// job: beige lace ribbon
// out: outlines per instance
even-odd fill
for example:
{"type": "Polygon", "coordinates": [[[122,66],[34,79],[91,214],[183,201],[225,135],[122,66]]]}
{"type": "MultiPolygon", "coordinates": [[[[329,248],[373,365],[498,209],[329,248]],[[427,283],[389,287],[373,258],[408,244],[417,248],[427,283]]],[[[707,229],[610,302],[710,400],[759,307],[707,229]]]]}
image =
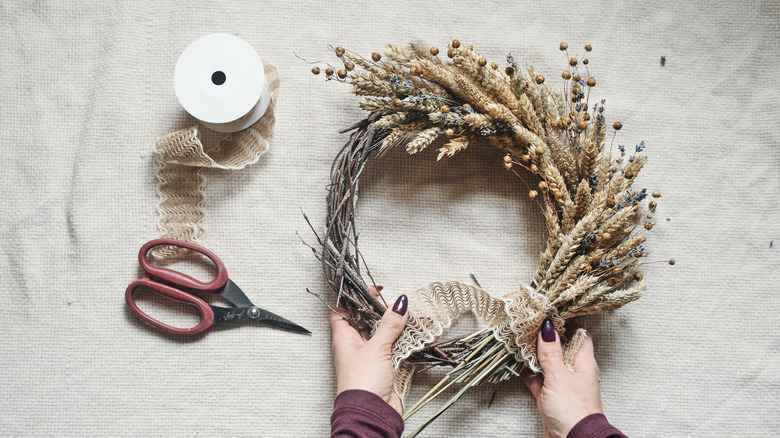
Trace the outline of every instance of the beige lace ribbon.
{"type": "MultiPolygon", "coordinates": [[[[205,198],[204,190],[205,182],[203,171],[207,168],[215,168],[228,170],[239,170],[258,161],[260,157],[268,150],[268,139],[272,137],[275,119],[274,108],[278,91],[279,77],[277,68],[270,64],[264,62],[266,81],[272,92],[271,102],[262,118],[255,124],[240,132],[228,134],[221,138],[212,147],[204,147],[197,125],[168,133],[159,137],[154,144],[155,157],[158,164],[157,178],[158,208],[161,237],[177,239],[203,245],[204,229],[201,223],[204,213],[202,204],[205,198]]],[[[153,249],[153,256],[159,259],[164,259],[186,255],[187,251],[180,248],[160,246],[153,249]]]]}
{"type": "Polygon", "coordinates": [[[513,354],[518,362],[524,362],[526,366],[535,372],[541,371],[536,358],[537,336],[544,318],[551,318],[557,330],[562,333],[564,321],[558,314],[556,308],[548,303],[546,296],[522,285],[519,290],[508,294],[499,299],[492,296],[484,290],[471,285],[459,282],[441,283],[437,282],[417,291],[417,300],[410,304],[410,317],[405,330],[394,345],[392,353],[395,367],[395,389],[402,401],[407,398],[414,369],[403,361],[435,340],[439,336],[463,313],[471,312],[480,318],[493,332],[495,338],[506,345],[507,350],[513,354]]]}

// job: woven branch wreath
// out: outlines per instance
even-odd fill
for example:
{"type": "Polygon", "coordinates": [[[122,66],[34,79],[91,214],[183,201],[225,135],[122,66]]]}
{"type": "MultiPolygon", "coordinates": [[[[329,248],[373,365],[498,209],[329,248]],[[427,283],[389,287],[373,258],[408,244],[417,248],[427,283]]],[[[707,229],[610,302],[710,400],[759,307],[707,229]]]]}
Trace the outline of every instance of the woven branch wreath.
{"type": "MultiPolygon", "coordinates": [[[[326,79],[352,83],[352,93],[366,98],[359,105],[371,115],[343,132],[354,131],[332,163],[327,201],[327,223],[321,235],[316,235],[322,250],[312,248],[323,265],[325,276],[352,326],[372,333],[387,304],[368,287],[375,284],[358,248],[358,234],[355,224],[357,194],[360,177],[368,161],[388,148],[405,142],[408,153],[418,153],[442,136],[446,142],[439,150],[438,159],[463,151],[472,143],[487,143],[507,152],[502,165],[525,181],[515,168],[527,169],[526,179],[538,181],[528,195],[539,202],[546,220],[546,248],[540,258],[538,270],[531,284],[497,299],[478,287],[460,282],[434,283],[417,291],[417,300],[411,300],[408,326],[392,348],[396,369],[396,390],[404,401],[414,370],[440,365],[453,366],[445,378],[418,402],[406,410],[406,419],[450,386],[460,384],[459,389],[415,435],[451,405],[471,386],[505,380],[527,368],[540,373],[536,355],[536,339],[543,319],[550,318],[566,343],[566,359],[571,360],[579,347],[581,333],[566,340],[563,329],[565,319],[614,310],[640,297],[647,285],[638,269],[646,255],[644,232],[654,225],[647,219],[657,204],[653,200],[645,211],[639,211],[648,190],[632,191],[632,184],[645,162],[643,141],[628,155],[624,146],[618,146],[620,154],[615,158],[605,146],[608,134],[603,101],[590,104],[590,94],[597,81],[588,72],[588,60],[569,56],[566,43],[560,45],[570,65],[562,74],[562,91],[550,89],[529,63],[522,72],[510,54],[507,58],[508,65],[504,71],[455,39],[449,43],[446,61],[439,57],[439,50],[414,44],[404,47],[388,45],[384,58],[377,52],[368,59],[337,46],[334,50],[344,67],[337,70],[330,66],[325,69],[326,79]],[[461,313],[470,311],[482,318],[487,328],[467,336],[438,342],[438,338],[461,313]]],[[[620,121],[613,123],[614,132],[621,129],[620,121]]]]}

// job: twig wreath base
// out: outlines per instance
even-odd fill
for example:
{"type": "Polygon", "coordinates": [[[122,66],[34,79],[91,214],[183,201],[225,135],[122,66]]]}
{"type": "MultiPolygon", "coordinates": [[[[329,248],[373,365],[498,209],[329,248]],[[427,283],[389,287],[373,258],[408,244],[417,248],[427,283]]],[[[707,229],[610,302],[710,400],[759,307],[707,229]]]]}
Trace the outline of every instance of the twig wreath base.
{"type": "MultiPolygon", "coordinates": [[[[562,74],[563,92],[551,90],[529,64],[523,74],[510,54],[507,58],[509,66],[503,71],[454,39],[446,50],[451,62],[442,61],[436,48],[388,46],[384,56],[374,52],[369,60],[337,46],[334,50],[345,68],[326,68],[326,79],[352,83],[354,95],[367,96],[360,104],[371,115],[343,132],[353,132],[332,163],[327,201],[327,221],[321,233],[316,233],[320,248],[311,248],[323,266],[326,279],[336,295],[336,304],[355,328],[372,334],[388,304],[368,286],[375,284],[359,249],[355,220],[360,178],[370,158],[395,145],[405,143],[408,153],[417,153],[441,137],[448,141],[439,151],[439,159],[465,150],[472,143],[487,143],[506,151],[503,166],[514,173],[514,167],[524,167],[538,182],[528,196],[541,202],[547,229],[547,243],[532,283],[497,299],[477,286],[458,282],[437,282],[417,291],[416,300],[411,300],[408,326],[393,347],[397,392],[405,401],[413,372],[446,364],[453,369],[419,401],[405,411],[405,419],[455,384],[461,387],[413,436],[450,407],[468,388],[487,382],[499,382],[518,375],[525,368],[541,373],[536,357],[536,338],[543,320],[550,317],[566,346],[565,356],[569,364],[581,343],[582,331],[566,340],[563,329],[566,319],[614,310],[640,297],[647,285],[638,269],[646,255],[644,232],[654,227],[649,218],[657,203],[652,201],[645,212],[639,211],[648,191],[633,191],[631,185],[644,164],[644,142],[634,148],[636,153],[625,157],[625,147],[619,146],[620,156],[614,157],[605,147],[607,132],[603,100],[587,108],[595,78],[581,79],[580,64],[588,75],[588,60],[569,57],[566,43],[559,48],[567,54],[569,66],[562,74]],[[463,312],[471,312],[481,318],[486,328],[470,335],[442,341],[438,339],[463,312]]],[[[612,128],[617,132],[622,125],[615,121],[612,128]]]]}

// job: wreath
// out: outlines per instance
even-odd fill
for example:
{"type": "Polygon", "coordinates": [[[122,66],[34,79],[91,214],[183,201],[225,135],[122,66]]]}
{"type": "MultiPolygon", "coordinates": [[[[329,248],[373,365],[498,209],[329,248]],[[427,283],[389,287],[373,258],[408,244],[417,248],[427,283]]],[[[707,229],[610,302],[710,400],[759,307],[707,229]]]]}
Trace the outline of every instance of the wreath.
{"type": "MultiPolygon", "coordinates": [[[[646,161],[643,141],[630,150],[618,144],[619,154],[612,154],[615,136],[622,123],[614,122],[609,135],[604,100],[591,102],[591,93],[597,82],[588,70],[589,60],[569,55],[567,43],[559,44],[569,66],[562,72],[562,88],[554,89],[528,63],[521,69],[510,53],[504,69],[477,54],[472,47],[453,40],[448,43],[445,60],[436,47],[388,45],[383,55],[374,52],[369,59],[340,47],[332,48],[342,65],[325,67],[325,79],[352,84],[353,94],[364,97],[359,106],[370,113],[367,118],[342,131],[352,135],[333,161],[327,198],[327,221],[321,234],[314,230],[320,248],[311,248],[323,266],[325,277],[336,296],[336,304],[347,312],[344,316],[356,329],[371,333],[387,307],[373,279],[358,246],[358,233],[355,223],[359,180],[368,162],[389,148],[403,144],[409,154],[418,153],[443,137],[437,158],[450,157],[476,143],[487,143],[506,152],[501,165],[531,187],[527,195],[541,206],[546,224],[546,245],[531,283],[498,299],[475,284],[439,281],[417,291],[417,300],[411,300],[409,323],[393,348],[397,392],[405,401],[413,371],[438,366],[452,366],[444,379],[404,412],[404,420],[453,385],[459,389],[412,436],[416,435],[457,400],[468,388],[487,382],[499,382],[518,375],[525,368],[541,373],[536,356],[536,336],[544,319],[550,318],[564,343],[566,361],[570,363],[581,342],[580,333],[566,339],[563,328],[565,321],[579,316],[609,312],[641,297],[647,283],[639,269],[647,257],[645,232],[653,227],[651,216],[657,205],[654,199],[643,208],[648,189],[635,190],[631,187],[646,161]],[[461,313],[470,311],[482,318],[486,327],[478,332],[448,340],[438,338],[461,313]]],[[[592,46],[585,45],[585,57],[592,46]]],[[[320,66],[311,71],[320,75],[320,66]]]]}

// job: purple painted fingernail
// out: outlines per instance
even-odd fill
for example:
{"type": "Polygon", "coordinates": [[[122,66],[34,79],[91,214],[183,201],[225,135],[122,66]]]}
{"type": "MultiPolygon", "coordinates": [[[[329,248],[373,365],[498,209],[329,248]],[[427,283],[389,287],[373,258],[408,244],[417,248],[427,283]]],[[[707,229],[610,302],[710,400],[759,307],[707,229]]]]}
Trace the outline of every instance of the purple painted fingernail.
{"type": "Polygon", "coordinates": [[[399,296],[394,305],[392,310],[396,313],[403,316],[407,312],[408,300],[407,295],[403,294],[399,296]]]}
{"type": "Polygon", "coordinates": [[[541,330],[542,338],[544,342],[554,342],[556,339],[556,332],[553,324],[550,319],[545,319],[542,324],[541,330]]]}

